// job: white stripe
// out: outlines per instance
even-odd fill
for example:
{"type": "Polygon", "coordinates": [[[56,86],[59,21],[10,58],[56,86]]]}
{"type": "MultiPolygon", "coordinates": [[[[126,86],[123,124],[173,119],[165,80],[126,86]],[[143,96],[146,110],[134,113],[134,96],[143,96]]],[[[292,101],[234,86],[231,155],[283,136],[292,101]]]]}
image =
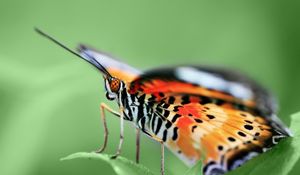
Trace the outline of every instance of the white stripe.
{"type": "Polygon", "coordinates": [[[224,79],[213,74],[198,70],[196,68],[188,67],[180,67],[176,69],[176,76],[180,79],[184,81],[199,85],[204,87],[213,89],[229,93],[238,98],[244,99],[245,100],[252,99],[253,97],[253,93],[250,88],[249,88],[242,84],[225,80],[224,79]]]}

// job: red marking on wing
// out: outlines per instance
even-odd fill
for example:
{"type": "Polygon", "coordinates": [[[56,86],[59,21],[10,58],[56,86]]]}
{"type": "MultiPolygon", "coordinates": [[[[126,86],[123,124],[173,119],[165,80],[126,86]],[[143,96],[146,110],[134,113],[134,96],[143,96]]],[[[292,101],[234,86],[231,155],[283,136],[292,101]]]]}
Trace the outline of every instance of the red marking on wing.
{"type": "Polygon", "coordinates": [[[188,126],[190,126],[193,122],[192,118],[191,118],[184,116],[180,118],[179,118],[177,123],[177,127],[181,129],[182,130],[188,130],[188,126]]]}
{"type": "MultiPolygon", "coordinates": [[[[251,107],[255,106],[255,102],[251,100],[248,100],[242,101],[228,94],[219,91],[208,89],[204,87],[197,86],[189,83],[177,81],[167,81],[159,79],[155,79],[147,81],[139,82],[138,79],[132,83],[130,88],[129,93],[133,94],[138,92],[139,91],[140,91],[147,94],[166,93],[164,94],[171,93],[178,93],[187,94],[200,95],[209,97],[213,98],[222,99],[226,101],[232,101],[230,102],[236,101],[240,102],[250,107],[251,107]]],[[[190,99],[194,102],[198,102],[198,99],[194,98],[190,99]]]]}
{"type": "Polygon", "coordinates": [[[200,102],[199,98],[195,97],[196,96],[191,96],[190,98],[190,102],[193,103],[199,103],[200,102]]]}
{"type": "Polygon", "coordinates": [[[202,105],[201,105],[197,103],[188,103],[190,104],[182,105],[184,106],[178,108],[179,112],[178,110],[178,114],[186,116],[190,115],[189,114],[195,117],[200,118],[201,116],[202,105]]]}
{"type": "Polygon", "coordinates": [[[182,153],[183,154],[187,157],[191,159],[199,159],[200,157],[201,152],[195,148],[193,144],[193,140],[191,140],[191,136],[190,127],[194,122],[191,117],[182,116],[178,121],[176,126],[179,128],[179,137],[176,143],[176,144],[180,149],[182,153]]]}

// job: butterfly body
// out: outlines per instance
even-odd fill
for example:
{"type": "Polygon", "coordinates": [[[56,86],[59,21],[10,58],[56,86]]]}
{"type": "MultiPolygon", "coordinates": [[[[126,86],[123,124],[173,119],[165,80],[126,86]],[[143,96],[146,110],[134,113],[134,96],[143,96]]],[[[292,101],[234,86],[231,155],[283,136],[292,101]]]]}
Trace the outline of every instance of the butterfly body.
{"type": "MultiPolygon", "coordinates": [[[[69,49],[51,37],[37,29],[36,31],[96,67],[103,75],[105,81],[106,97],[110,100],[115,100],[120,108],[120,114],[106,107],[110,111],[121,118],[121,135],[117,155],[119,155],[123,141],[123,119],[134,123],[136,127],[148,136],[166,146],[175,154],[188,165],[192,166],[199,161],[203,161],[203,171],[204,175],[223,174],[238,167],[257,155],[266,151],[276,144],[281,139],[291,135],[290,131],[286,128],[276,116],[277,106],[271,94],[250,78],[230,70],[203,66],[179,66],[149,70],[144,72],[130,66],[106,54],[82,45],[78,47],[79,54],[69,49]]],[[[105,119],[103,121],[106,129],[105,119]]],[[[162,165],[162,175],[164,169],[162,165]]],[[[107,142],[106,138],[104,148],[107,142]]]]}

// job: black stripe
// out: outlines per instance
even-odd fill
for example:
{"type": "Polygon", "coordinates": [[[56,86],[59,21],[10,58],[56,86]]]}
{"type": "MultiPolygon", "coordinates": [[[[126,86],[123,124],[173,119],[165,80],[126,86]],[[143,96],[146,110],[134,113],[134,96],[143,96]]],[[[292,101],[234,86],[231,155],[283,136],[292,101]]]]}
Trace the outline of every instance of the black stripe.
{"type": "Polygon", "coordinates": [[[161,106],[166,102],[162,101],[160,103],[159,102],[157,106],[161,106]]]}
{"type": "Polygon", "coordinates": [[[167,120],[165,125],[166,129],[170,128],[172,126],[172,122],[171,122],[167,120]]]}
{"type": "Polygon", "coordinates": [[[147,100],[150,101],[154,101],[156,97],[154,95],[150,95],[152,96],[147,100]]]}
{"type": "Polygon", "coordinates": [[[200,96],[200,102],[199,103],[203,105],[209,103],[210,103],[212,102],[211,98],[204,96],[200,96]]]}
{"type": "Polygon", "coordinates": [[[128,104],[127,97],[128,99],[126,89],[123,89],[121,93],[121,97],[118,98],[121,98],[122,104],[125,108],[129,106],[128,104]]]}
{"type": "Polygon", "coordinates": [[[190,102],[190,100],[188,95],[184,95],[183,97],[182,95],[182,102],[180,103],[185,104],[191,103],[190,102]]]}
{"type": "Polygon", "coordinates": [[[162,123],[162,119],[161,118],[157,118],[157,124],[155,132],[156,136],[157,135],[161,127],[162,123]]]}
{"type": "Polygon", "coordinates": [[[139,121],[141,122],[142,130],[146,129],[145,128],[146,117],[144,117],[139,121]]]}
{"type": "Polygon", "coordinates": [[[175,106],[173,111],[176,112],[180,111],[179,110],[178,108],[182,106],[175,106]]]}
{"type": "Polygon", "coordinates": [[[145,100],[144,102],[146,94],[141,95],[138,99],[139,104],[138,109],[138,116],[137,120],[138,120],[145,116],[147,114],[144,114],[144,104],[145,100]]]}
{"type": "Polygon", "coordinates": [[[147,104],[147,106],[152,107],[153,107],[155,103],[153,101],[149,102],[148,100],[147,104]]]}
{"type": "MultiPolygon", "coordinates": [[[[216,162],[212,161],[208,162],[203,168],[203,174],[206,174],[207,171],[209,166],[216,164],[216,162]]],[[[212,169],[212,171],[213,171],[213,170],[212,169]]]]}
{"type": "Polygon", "coordinates": [[[130,97],[132,101],[134,101],[136,97],[136,95],[134,94],[130,94],[130,97]]]}
{"type": "Polygon", "coordinates": [[[165,103],[161,106],[166,109],[170,106],[170,105],[166,103],[165,103]]]}
{"type": "Polygon", "coordinates": [[[145,101],[146,94],[141,95],[139,98],[138,96],[138,101],[143,104],[145,101]]]}
{"type": "Polygon", "coordinates": [[[164,97],[164,93],[160,92],[159,91],[159,95],[160,97],[164,97]]]}
{"type": "Polygon", "coordinates": [[[124,113],[125,119],[131,121],[132,121],[133,118],[132,109],[129,105],[128,103],[128,99],[129,97],[125,88],[123,90],[122,88],[121,97],[118,98],[121,98],[121,103],[123,103],[119,105],[121,105],[128,110],[128,114],[124,113]]]}
{"type": "Polygon", "coordinates": [[[138,116],[137,117],[137,121],[139,121],[143,116],[144,118],[144,114],[143,111],[144,113],[143,109],[143,105],[139,105],[138,108],[138,113],[137,111],[138,116]]]}
{"type": "Polygon", "coordinates": [[[167,134],[168,130],[166,128],[163,133],[163,139],[162,137],[163,142],[165,142],[167,138],[167,134]]]}
{"type": "Polygon", "coordinates": [[[164,117],[168,118],[167,117],[169,116],[170,112],[171,111],[165,110],[164,111],[164,117]]]}
{"type": "Polygon", "coordinates": [[[151,123],[152,121],[151,126],[153,133],[154,131],[155,127],[154,129],[156,119],[158,118],[154,116],[151,121],[151,123]]]}
{"type": "Polygon", "coordinates": [[[170,96],[168,100],[169,105],[170,104],[173,104],[175,101],[175,97],[171,96],[170,96]]]}
{"type": "Polygon", "coordinates": [[[222,105],[226,102],[224,100],[220,99],[216,99],[215,104],[218,105],[222,105]]]}
{"type": "Polygon", "coordinates": [[[175,141],[178,137],[178,132],[177,134],[178,128],[176,127],[174,127],[173,132],[172,140],[174,140],[175,141]]]}
{"type": "Polygon", "coordinates": [[[171,120],[174,124],[178,118],[182,116],[178,114],[175,114],[172,119],[173,120],[171,120]]]}

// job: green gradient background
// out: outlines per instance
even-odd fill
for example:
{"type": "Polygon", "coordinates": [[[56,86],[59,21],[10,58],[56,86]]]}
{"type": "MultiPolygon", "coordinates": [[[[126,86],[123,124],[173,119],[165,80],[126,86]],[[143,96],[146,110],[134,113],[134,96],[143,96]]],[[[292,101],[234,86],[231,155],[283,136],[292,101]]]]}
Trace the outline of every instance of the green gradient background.
{"type": "MultiPolygon", "coordinates": [[[[107,164],[97,161],[79,160],[60,162],[60,158],[74,152],[95,150],[103,141],[103,132],[100,121],[99,112],[99,102],[107,102],[104,93],[102,77],[87,64],[33,32],[33,26],[39,27],[73,48],[80,42],[88,44],[117,56],[133,66],[143,69],[172,64],[205,64],[222,65],[244,71],[270,89],[278,96],[280,103],[280,117],[289,124],[289,114],[300,110],[299,98],[300,94],[299,68],[300,58],[300,1],[251,1],[245,2],[237,1],[158,1],[149,0],[139,1],[99,1],[68,1],[0,0],[0,175],[71,174],[77,175],[90,174],[115,174],[107,164]]],[[[155,172],[159,173],[159,145],[143,136],[141,162],[155,172]]],[[[109,115],[108,120],[110,135],[107,153],[113,153],[117,147],[119,128],[119,123],[116,117],[109,115]]],[[[123,156],[134,160],[134,128],[127,122],[123,156]]],[[[187,169],[171,152],[166,152],[166,167],[168,174],[180,174],[187,169]]],[[[300,172],[300,162],[291,174],[300,172]]]]}

